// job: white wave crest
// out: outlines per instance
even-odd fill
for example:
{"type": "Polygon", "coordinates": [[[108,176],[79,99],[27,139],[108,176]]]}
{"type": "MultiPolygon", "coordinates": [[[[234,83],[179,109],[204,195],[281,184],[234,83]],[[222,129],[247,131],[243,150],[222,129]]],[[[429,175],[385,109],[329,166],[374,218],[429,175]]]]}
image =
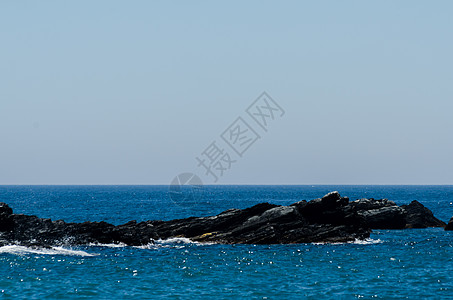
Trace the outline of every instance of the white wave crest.
{"type": "Polygon", "coordinates": [[[135,246],[135,248],[144,249],[168,248],[182,248],[186,246],[187,245],[195,245],[199,246],[204,245],[212,245],[216,243],[208,242],[200,242],[194,241],[188,238],[180,237],[176,237],[174,238],[170,238],[162,240],[163,239],[156,240],[152,243],[146,244],[148,245],[135,246]]]}
{"type": "Polygon", "coordinates": [[[354,241],[349,243],[354,244],[365,245],[378,244],[383,242],[382,240],[378,239],[374,240],[376,239],[366,238],[368,239],[362,240],[357,239],[354,241]]]}
{"type": "Polygon", "coordinates": [[[347,242],[338,242],[332,243],[326,242],[312,243],[315,245],[339,245],[348,244],[365,245],[378,244],[383,242],[379,239],[376,240],[369,238],[363,240],[357,239],[353,241],[347,242]]]}
{"type": "Polygon", "coordinates": [[[9,245],[0,247],[0,254],[4,254],[25,255],[29,254],[44,255],[57,255],[76,256],[89,257],[96,256],[99,254],[88,253],[84,251],[78,250],[67,249],[62,247],[40,248],[32,248],[24,246],[14,245],[9,245]]]}
{"type": "Polygon", "coordinates": [[[158,244],[184,244],[203,245],[210,245],[217,244],[214,242],[200,242],[194,241],[188,238],[180,237],[176,238],[171,238],[163,240],[159,239],[161,240],[154,241],[158,244]]]}
{"type": "Polygon", "coordinates": [[[161,239],[154,241],[158,244],[200,244],[197,242],[193,241],[188,238],[180,237],[174,237],[176,238],[171,238],[163,240],[161,239]]]}
{"type": "Polygon", "coordinates": [[[88,246],[93,247],[102,247],[115,248],[119,248],[126,247],[128,246],[124,243],[110,243],[106,244],[100,243],[89,243],[88,246]]]}
{"type": "Polygon", "coordinates": [[[183,245],[192,244],[196,244],[198,243],[190,240],[191,239],[185,238],[170,238],[164,240],[160,239],[145,245],[137,246],[135,246],[135,248],[142,249],[147,249],[166,248],[182,248],[185,246],[183,245]]]}

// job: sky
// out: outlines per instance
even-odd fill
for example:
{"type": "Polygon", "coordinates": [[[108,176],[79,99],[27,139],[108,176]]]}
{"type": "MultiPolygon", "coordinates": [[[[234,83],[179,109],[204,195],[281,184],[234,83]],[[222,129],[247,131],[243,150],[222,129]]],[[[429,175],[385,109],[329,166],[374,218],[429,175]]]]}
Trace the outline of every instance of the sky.
{"type": "Polygon", "coordinates": [[[169,184],[177,174],[188,172],[197,175],[204,184],[453,184],[453,38],[452,1],[114,1],[0,1],[0,184],[169,184]],[[240,157],[221,136],[233,128],[238,117],[259,136],[240,157]],[[246,112],[264,91],[282,108],[269,118],[265,130],[246,112]],[[221,165],[207,159],[212,142],[217,148],[221,165]],[[204,158],[206,167],[198,164],[204,158]]]}

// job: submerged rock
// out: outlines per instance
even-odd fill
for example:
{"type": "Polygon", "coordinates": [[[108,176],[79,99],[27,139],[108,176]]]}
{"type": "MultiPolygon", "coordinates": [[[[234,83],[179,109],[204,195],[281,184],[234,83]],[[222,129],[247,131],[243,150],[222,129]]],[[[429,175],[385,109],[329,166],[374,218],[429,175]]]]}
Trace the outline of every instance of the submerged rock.
{"type": "Polygon", "coordinates": [[[228,244],[280,244],[326,242],[346,242],[368,238],[372,228],[401,229],[407,227],[437,226],[442,224],[431,212],[418,202],[413,202],[406,206],[398,207],[394,202],[386,200],[362,199],[352,202],[346,197],[341,197],[338,192],[332,192],[319,199],[297,202],[289,206],[282,206],[266,203],[261,203],[246,209],[229,209],[215,216],[205,217],[194,217],[165,221],[130,222],[117,226],[104,222],[67,223],[61,220],[54,221],[33,216],[13,213],[12,209],[5,203],[0,203],[0,245],[15,244],[30,246],[79,245],[94,243],[122,243],[135,246],[148,244],[158,239],[166,239],[176,237],[182,237],[201,242],[212,242],[228,244]]]}
{"type": "Polygon", "coordinates": [[[446,226],[445,229],[446,230],[450,231],[453,230],[453,217],[452,217],[446,226]]]}

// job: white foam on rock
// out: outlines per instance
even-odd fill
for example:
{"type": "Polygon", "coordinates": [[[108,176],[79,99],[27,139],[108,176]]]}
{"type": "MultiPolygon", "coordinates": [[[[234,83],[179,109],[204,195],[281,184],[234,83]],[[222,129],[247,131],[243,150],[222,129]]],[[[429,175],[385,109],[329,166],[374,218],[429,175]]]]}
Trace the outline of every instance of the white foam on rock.
{"type": "Polygon", "coordinates": [[[374,240],[376,239],[366,238],[368,239],[362,240],[357,239],[354,241],[349,243],[355,244],[364,245],[379,244],[383,242],[382,240],[378,239],[374,240]]]}
{"type": "Polygon", "coordinates": [[[188,238],[180,237],[174,237],[176,238],[171,238],[163,240],[160,239],[156,241],[156,243],[161,244],[200,244],[197,242],[193,241],[188,238]]]}
{"type": "Polygon", "coordinates": [[[365,245],[369,245],[382,243],[382,240],[378,239],[376,240],[369,238],[363,240],[357,239],[353,241],[347,242],[338,242],[332,243],[328,242],[312,243],[315,245],[339,245],[348,244],[365,245]]]}
{"type": "Polygon", "coordinates": [[[135,248],[144,249],[169,248],[167,247],[178,248],[182,248],[186,246],[184,245],[195,245],[199,246],[206,245],[212,245],[217,243],[209,242],[200,242],[194,241],[188,238],[180,237],[174,237],[176,238],[172,238],[155,240],[154,243],[150,243],[146,245],[138,246],[134,246],[135,248]]]}
{"type": "Polygon", "coordinates": [[[0,254],[29,255],[27,254],[44,255],[56,255],[77,256],[88,257],[97,256],[98,254],[89,253],[84,251],[78,250],[69,249],[61,247],[41,248],[33,248],[24,246],[16,245],[8,245],[0,247],[0,254]]]}
{"type": "Polygon", "coordinates": [[[128,246],[124,243],[110,243],[106,244],[102,243],[89,243],[88,246],[93,247],[102,247],[115,248],[119,248],[126,247],[128,246]]]}

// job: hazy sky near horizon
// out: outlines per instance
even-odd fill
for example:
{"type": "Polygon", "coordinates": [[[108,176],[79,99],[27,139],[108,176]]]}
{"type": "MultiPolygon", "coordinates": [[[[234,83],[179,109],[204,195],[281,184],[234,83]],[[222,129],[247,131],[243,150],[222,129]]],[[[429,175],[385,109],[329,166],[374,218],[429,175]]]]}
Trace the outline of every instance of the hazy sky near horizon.
{"type": "Polygon", "coordinates": [[[196,172],[206,185],[215,183],[195,159],[215,140],[235,161],[219,180],[217,184],[453,184],[453,18],[453,1],[411,1],[47,1],[1,1],[0,9],[0,184],[169,184],[173,177],[182,172],[196,172]],[[240,158],[222,142],[221,135],[241,115],[261,137],[240,158]],[[248,118],[245,110],[265,90],[285,111],[285,115],[274,120],[266,133],[248,118]]]}

